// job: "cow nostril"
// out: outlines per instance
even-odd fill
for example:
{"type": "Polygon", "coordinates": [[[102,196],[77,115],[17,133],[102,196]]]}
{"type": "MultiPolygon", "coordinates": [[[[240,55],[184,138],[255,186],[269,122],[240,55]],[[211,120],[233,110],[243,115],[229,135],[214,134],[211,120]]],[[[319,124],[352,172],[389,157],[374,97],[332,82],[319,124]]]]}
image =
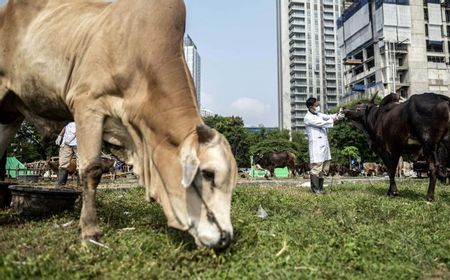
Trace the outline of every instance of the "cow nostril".
{"type": "Polygon", "coordinates": [[[228,232],[222,232],[221,234],[220,243],[220,248],[225,248],[229,246],[231,242],[231,234],[228,232]]]}

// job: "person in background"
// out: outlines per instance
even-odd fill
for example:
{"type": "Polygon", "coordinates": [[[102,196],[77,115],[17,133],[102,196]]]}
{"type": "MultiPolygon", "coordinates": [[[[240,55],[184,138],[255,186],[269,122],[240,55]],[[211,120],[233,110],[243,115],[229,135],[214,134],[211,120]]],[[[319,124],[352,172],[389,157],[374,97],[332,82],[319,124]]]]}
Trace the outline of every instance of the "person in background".
{"type": "Polygon", "coordinates": [[[314,96],[307,99],[306,104],[308,111],[304,119],[309,145],[309,154],[311,169],[310,173],[311,189],[314,193],[324,193],[323,185],[324,183],[324,175],[328,175],[331,161],[331,157],[330,148],[327,135],[327,129],[333,127],[334,123],[340,119],[344,118],[344,114],[340,110],[338,114],[324,114],[320,113],[320,103],[314,96]]]}
{"type": "MultiPolygon", "coordinates": [[[[60,146],[59,153],[59,172],[58,176],[57,187],[64,187],[67,181],[68,175],[68,169],[71,160],[74,156],[78,158],[77,152],[76,129],[75,122],[70,122],[62,129],[55,142],[56,144],[60,146]]],[[[79,186],[79,177],[77,177],[77,182],[79,186]]]]}

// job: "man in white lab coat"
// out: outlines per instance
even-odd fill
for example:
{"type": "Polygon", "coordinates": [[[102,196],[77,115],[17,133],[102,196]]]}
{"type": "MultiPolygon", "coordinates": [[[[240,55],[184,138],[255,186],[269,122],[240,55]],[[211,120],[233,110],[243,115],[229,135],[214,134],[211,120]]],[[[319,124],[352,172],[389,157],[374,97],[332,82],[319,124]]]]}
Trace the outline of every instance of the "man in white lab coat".
{"type": "Polygon", "coordinates": [[[316,98],[310,97],[306,102],[306,104],[308,111],[304,119],[309,145],[309,153],[311,168],[310,174],[311,182],[311,190],[315,193],[324,193],[323,185],[324,181],[324,175],[327,175],[330,167],[331,157],[330,148],[327,135],[327,129],[333,127],[334,122],[343,118],[344,116],[341,112],[338,114],[324,114],[320,113],[320,103],[316,98]]]}

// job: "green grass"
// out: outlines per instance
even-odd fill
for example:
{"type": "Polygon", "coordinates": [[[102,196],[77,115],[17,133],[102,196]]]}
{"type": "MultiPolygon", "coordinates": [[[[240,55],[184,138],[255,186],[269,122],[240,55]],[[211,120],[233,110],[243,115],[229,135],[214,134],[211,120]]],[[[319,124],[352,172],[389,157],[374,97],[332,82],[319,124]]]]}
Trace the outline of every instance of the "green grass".
{"type": "Polygon", "coordinates": [[[41,220],[34,220],[17,217],[6,211],[0,213],[0,279],[84,279],[89,278],[112,279],[340,279],[450,279],[450,186],[438,185],[435,202],[430,204],[425,201],[426,182],[419,180],[399,182],[400,197],[394,198],[386,197],[387,187],[386,182],[369,185],[347,183],[335,186],[325,195],[314,195],[304,188],[283,188],[244,186],[238,187],[233,196],[232,218],[235,232],[235,239],[231,247],[219,254],[209,249],[197,249],[189,234],[168,228],[162,211],[158,205],[143,202],[143,188],[136,188],[129,191],[103,191],[98,194],[98,205],[100,222],[105,234],[101,242],[107,245],[108,249],[92,245],[82,246],[77,225],[79,214],[79,204],[76,211],[41,220]],[[262,219],[255,215],[260,204],[267,212],[269,217],[262,219]],[[56,227],[71,220],[73,224],[67,227],[56,227]],[[121,229],[135,227],[130,231],[121,229]]]}

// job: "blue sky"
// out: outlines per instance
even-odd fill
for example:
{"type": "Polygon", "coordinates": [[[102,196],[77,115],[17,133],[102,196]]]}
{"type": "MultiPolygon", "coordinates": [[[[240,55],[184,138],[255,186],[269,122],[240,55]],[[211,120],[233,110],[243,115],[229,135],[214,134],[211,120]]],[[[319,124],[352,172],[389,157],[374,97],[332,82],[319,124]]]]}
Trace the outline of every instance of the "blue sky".
{"type": "Polygon", "coordinates": [[[267,126],[277,126],[277,79],[276,2],[272,0],[229,0],[225,1],[213,0],[186,0],[187,12],[187,32],[192,38],[196,44],[202,60],[202,81],[201,91],[202,105],[216,113],[227,116],[232,115],[242,116],[246,126],[263,124],[267,126]]]}
{"type": "MultiPolygon", "coordinates": [[[[201,96],[203,106],[217,114],[228,116],[234,115],[243,117],[246,126],[255,126],[261,124],[267,127],[272,126],[277,126],[277,69],[276,36],[276,0],[185,0],[187,11],[187,26],[186,30],[197,46],[202,61],[201,96]]],[[[7,1],[0,0],[0,5],[7,1]]]]}

